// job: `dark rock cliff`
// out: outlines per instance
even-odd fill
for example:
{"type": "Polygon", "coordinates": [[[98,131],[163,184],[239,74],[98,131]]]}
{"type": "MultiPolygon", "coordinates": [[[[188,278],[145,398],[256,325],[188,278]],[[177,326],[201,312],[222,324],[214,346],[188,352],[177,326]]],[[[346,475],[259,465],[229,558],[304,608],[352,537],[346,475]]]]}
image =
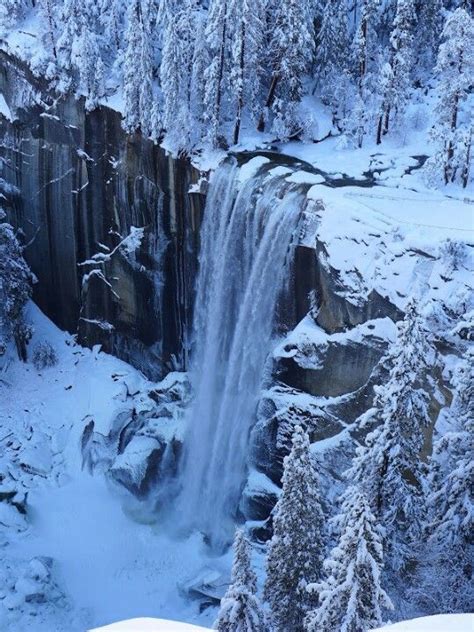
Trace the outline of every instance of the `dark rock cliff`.
{"type": "Polygon", "coordinates": [[[101,343],[104,349],[132,363],[154,379],[159,378],[171,368],[185,369],[189,325],[191,321],[193,286],[197,261],[199,228],[203,204],[203,196],[188,191],[198,174],[187,160],[170,158],[157,146],[138,135],[130,137],[123,132],[119,113],[105,107],[86,114],[81,100],[70,99],[56,100],[23,64],[2,54],[0,58],[0,89],[15,116],[12,122],[1,116],[1,143],[2,177],[19,192],[8,197],[7,210],[10,220],[25,233],[26,256],[39,281],[35,290],[35,300],[50,318],[62,328],[78,333],[80,342],[91,345],[101,343]],[[125,240],[135,228],[141,228],[138,241],[125,240]]]}

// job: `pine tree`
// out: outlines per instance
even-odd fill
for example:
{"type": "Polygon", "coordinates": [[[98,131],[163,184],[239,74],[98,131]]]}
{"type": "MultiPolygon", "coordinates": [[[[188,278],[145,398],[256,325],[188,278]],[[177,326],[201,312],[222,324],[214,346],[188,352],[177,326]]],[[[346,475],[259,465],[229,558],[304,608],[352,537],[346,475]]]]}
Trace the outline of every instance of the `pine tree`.
{"type": "Polygon", "coordinates": [[[207,25],[205,35],[209,56],[210,63],[204,74],[204,83],[205,87],[204,98],[204,112],[207,129],[207,140],[214,147],[217,143],[221,120],[224,95],[227,91],[228,81],[230,74],[229,70],[231,43],[230,36],[230,17],[229,12],[230,0],[211,0],[209,8],[207,25]]]}
{"type": "Polygon", "coordinates": [[[126,8],[124,0],[100,0],[99,5],[99,18],[103,28],[104,38],[113,56],[115,56],[123,49],[124,22],[124,18],[126,14],[126,8]]]}
{"type": "Polygon", "coordinates": [[[153,91],[153,58],[152,35],[149,19],[142,12],[142,18],[140,22],[140,34],[141,38],[140,55],[139,64],[140,62],[141,82],[139,88],[138,102],[139,106],[140,124],[140,128],[143,135],[149,136],[152,129],[152,109],[154,100],[153,91]]]}
{"type": "Polygon", "coordinates": [[[129,4],[128,17],[128,22],[126,34],[126,46],[124,62],[124,90],[125,112],[123,124],[124,128],[129,134],[141,129],[145,135],[150,135],[152,126],[151,122],[153,105],[153,99],[152,82],[154,71],[149,11],[144,3],[140,0],[134,0],[129,4]]]}
{"type": "Polygon", "coordinates": [[[266,632],[264,613],[256,595],[257,589],[256,576],[251,567],[250,547],[242,530],[237,530],[234,542],[234,558],[230,585],[222,601],[217,620],[213,627],[220,632],[266,632]]]}
{"type": "Polygon", "coordinates": [[[92,16],[93,8],[89,2],[85,3],[80,0],[65,0],[62,9],[59,22],[61,29],[56,48],[59,65],[67,73],[69,81],[66,80],[65,89],[67,89],[71,83],[71,74],[76,60],[76,56],[80,50],[80,42],[83,28],[90,29],[93,23],[92,16]]]}
{"type": "Polygon", "coordinates": [[[81,36],[80,47],[80,52],[78,56],[79,76],[80,86],[83,92],[86,96],[85,107],[87,111],[91,111],[97,107],[100,98],[104,93],[104,72],[103,63],[100,55],[99,46],[96,35],[90,29],[83,27],[81,36]]]}
{"type": "Polygon", "coordinates": [[[0,4],[0,29],[6,30],[13,26],[16,23],[24,18],[28,10],[32,6],[28,0],[3,0],[0,4]]]}
{"type": "Polygon", "coordinates": [[[336,123],[347,115],[345,104],[350,86],[342,84],[347,83],[349,67],[347,52],[349,48],[349,34],[347,5],[345,0],[330,0],[324,6],[321,27],[318,34],[315,61],[317,76],[317,81],[320,86],[321,99],[332,108],[333,120],[336,123]]]}
{"type": "Polygon", "coordinates": [[[139,128],[140,122],[139,97],[141,80],[139,63],[141,55],[140,19],[140,0],[131,0],[128,10],[128,21],[126,33],[126,46],[124,64],[124,77],[123,81],[125,109],[123,125],[124,129],[129,133],[133,133],[139,128]]]}
{"type": "Polygon", "coordinates": [[[436,111],[437,120],[432,132],[432,139],[439,148],[426,165],[428,181],[433,185],[442,176],[445,184],[460,181],[464,187],[468,185],[471,156],[470,142],[465,141],[471,137],[472,125],[468,108],[462,109],[471,90],[474,71],[474,20],[470,14],[460,7],[448,17],[442,33],[442,43],[439,49],[436,70],[440,78],[439,88],[440,98],[436,111]]]}
{"type": "Polygon", "coordinates": [[[306,590],[307,585],[320,579],[323,554],[323,529],[324,519],[319,497],[319,479],[314,461],[311,456],[309,438],[301,427],[297,426],[292,441],[292,448],[289,456],[285,457],[282,494],[275,507],[273,515],[273,537],[268,546],[267,573],[265,588],[265,597],[270,605],[275,629],[279,632],[288,632],[301,629],[304,618],[314,601],[306,590]]]}
{"type": "Polygon", "coordinates": [[[381,424],[366,437],[365,446],[358,449],[349,474],[349,479],[359,484],[366,493],[372,510],[386,531],[386,551],[391,569],[398,570],[410,557],[412,544],[420,535],[422,517],[421,513],[424,470],[420,455],[424,442],[424,431],[431,423],[428,411],[429,397],[424,387],[426,372],[434,361],[434,351],[429,343],[414,301],[412,299],[407,306],[405,318],[399,325],[398,337],[386,360],[391,367],[387,384],[377,388],[372,416],[381,424]]]}
{"type": "Polygon", "coordinates": [[[443,0],[432,0],[429,2],[420,2],[415,39],[415,44],[417,52],[418,65],[426,72],[427,69],[431,71],[435,63],[443,25],[443,0]]]}
{"type": "Polygon", "coordinates": [[[190,134],[191,145],[195,146],[202,140],[202,129],[204,118],[205,84],[204,82],[205,74],[210,62],[209,53],[205,37],[206,15],[204,11],[200,10],[196,10],[195,17],[195,36],[193,45],[191,71],[190,84],[190,99],[189,108],[194,122],[190,134]]]}
{"type": "Polygon", "coordinates": [[[234,144],[238,143],[244,107],[247,106],[255,119],[258,115],[258,100],[260,93],[261,62],[263,55],[262,47],[263,43],[264,15],[265,6],[262,0],[230,0],[230,17],[233,25],[232,40],[232,68],[230,76],[230,93],[235,95],[235,107],[236,111],[235,118],[233,140],[234,144]]]}
{"type": "Polygon", "coordinates": [[[168,0],[166,8],[162,10],[163,36],[162,58],[160,70],[160,76],[163,95],[163,121],[167,134],[167,145],[175,152],[191,149],[191,130],[193,126],[193,117],[190,109],[191,103],[192,62],[193,58],[196,20],[196,10],[194,1],[189,0],[183,4],[168,0]]]}
{"type": "Polygon", "coordinates": [[[39,0],[38,5],[38,9],[41,20],[43,37],[43,41],[46,47],[50,52],[55,60],[57,60],[56,39],[57,41],[57,10],[56,6],[52,0],[39,0]]]}
{"type": "Polygon", "coordinates": [[[321,27],[317,36],[317,45],[315,59],[316,65],[319,75],[328,76],[335,72],[344,70],[347,66],[347,51],[349,47],[348,14],[346,0],[330,0],[324,4],[321,27]]]}
{"type": "Polygon", "coordinates": [[[382,112],[379,119],[377,134],[377,145],[382,141],[382,133],[387,133],[389,129],[390,117],[392,112],[399,122],[403,116],[411,92],[411,71],[414,57],[413,38],[413,31],[416,21],[414,0],[398,0],[396,13],[390,38],[392,48],[391,71],[386,73],[382,106],[382,112]]]}
{"type": "Polygon", "coordinates": [[[379,63],[380,53],[377,32],[377,23],[380,0],[363,0],[360,9],[360,17],[356,28],[352,47],[353,57],[353,72],[357,90],[357,94],[354,100],[354,109],[342,126],[347,130],[347,135],[356,139],[358,148],[362,147],[364,137],[367,133],[373,117],[375,95],[379,71],[379,63]]]}
{"type": "MultiPolygon", "coordinates": [[[[24,321],[24,307],[31,296],[34,277],[31,272],[23,257],[23,250],[18,241],[11,225],[5,221],[5,212],[0,207],[0,333],[8,339],[11,338],[15,341],[19,357],[26,362],[26,344],[28,340],[29,330],[24,321]]],[[[5,340],[0,344],[3,348],[5,340]]]]}
{"type": "MultiPolygon", "coordinates": [[[[290,136],[298,131],[301,125],[297,112],[297,107],[303,95],[303,80],[313,61],[315,42],[313,15],[309,8],[308,3],[300,0],[274,0],[274,8],[272,13],[271,30],[272,34],[269,45],[270,51],[270,62],[272,70],[271,84],[265,105],[267,109],[273,108],[275,121],[274,129],[280,137],[290,136]],[[272,108],[276,101],[278,107],[272,108]]],[[[260,118],[259,128],[262,132],[264,128],[264,117],[260,118]]]]}
{"type": "Polygon", "coordinates": [[[366,632],[382,625],[382,612],[393,607],[389,598],[381,586],[381,574],[383,567],[383,551],[381,530],[371,510],[365,494],[353,485],[345,492],[340,513],[334,521],[340,535],[338,543],[324,563],[326,578],[320,583],[309,587],[309,591],[318,591],[320,607],[309,613],[305,621],[305,632],[366,632]]]}
{"type": "Polygon", "coordinates": [[[353,45],[353,53],[355,65],[355,71],[360,93],[362,90],[366,76],[370,71],[370,61],[374,56],[374,52],[377,45],[377,40],[374,26],[378,9],[380,4],[380,0],[362,0],[362,4],[360,10],[360,17],[355,34],[353,45]]]}
{"type": "Polygon", "coordinates": [[[472,456],[474,452],[474,349],[469,349],[457,373],[455,381],[455,392],[451,410],[453,430],[445,434],[435,443],[430,465],[428,505],[430,521],[427,531],[429,535],[428,543],[434,553],[436,563],[433,567],[450,571],[443,588],[448,591],[451,597],[451,609],[456,602],[458,611],[463,611],[464,607],[469,607],[468,596],[473,597],[472,582],[474,551],[474,462],[472,456]]]}

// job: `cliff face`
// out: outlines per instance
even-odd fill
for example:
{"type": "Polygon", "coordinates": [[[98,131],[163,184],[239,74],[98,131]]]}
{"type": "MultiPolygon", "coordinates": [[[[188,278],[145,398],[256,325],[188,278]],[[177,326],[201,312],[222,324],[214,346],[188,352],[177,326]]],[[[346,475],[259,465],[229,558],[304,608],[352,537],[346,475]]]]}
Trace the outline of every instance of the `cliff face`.
{"type": "Polygon", "coordinates": [[[186,343],[192,308],[193,283],[196,269],[199,228],[204,196],[187,192],[198,175],[188,161],[167,157],[164,151],[138,135],[129,138],[121,129],[120,114],[106,107],[86,114],[82,102],[71,98],[55,102],[42,85],[20,63],[2,55],[0,71],[0,88],[12,113],[13,122],[2,117],[2,177],[17,188],[18,193],[8,196],[8,213],[13,224],[23,230],[28,245],[26,256],[39,281],[35,289],[35,300],[44,312],[60,327],[79,334],[79,341],[89,345],[101,343],[106,351],[132,363],[153,378],[159,378],[171,368],[186,369],[186,343]]]}

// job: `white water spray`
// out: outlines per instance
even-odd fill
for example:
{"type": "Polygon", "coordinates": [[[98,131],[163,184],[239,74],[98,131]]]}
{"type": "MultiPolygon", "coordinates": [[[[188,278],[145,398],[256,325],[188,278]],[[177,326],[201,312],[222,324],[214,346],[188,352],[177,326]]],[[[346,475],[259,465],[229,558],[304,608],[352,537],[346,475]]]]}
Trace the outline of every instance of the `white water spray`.
{"type": "Polygon", "coordinates": [[[245,475],[249,436],[258,402],[265,362],[271,345],[272,328],[277,300],[287,275],[302,205],[302,196],[284,178],[262,173],[241,184],[238,179],[239,169],[227,163],[216,172],[211,181],[201,234],[201,249],[194,323],[195,346],[192,357],[191,378],[195,396],[189,416],[181,480],[182,490],[180,507],[188,524],[203,531],[216,549],[226,545],[233,532],[233,522],[239,502],[245,475]]]}

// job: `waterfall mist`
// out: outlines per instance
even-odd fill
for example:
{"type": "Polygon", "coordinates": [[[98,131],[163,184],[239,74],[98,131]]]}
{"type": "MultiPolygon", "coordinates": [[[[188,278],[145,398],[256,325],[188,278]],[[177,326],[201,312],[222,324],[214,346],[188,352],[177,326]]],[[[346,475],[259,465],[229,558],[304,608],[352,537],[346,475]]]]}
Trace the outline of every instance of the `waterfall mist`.
{"type": "Polygon", "coordinates": [[[234,164],[225,164],[216,171],[211,180],[201,234],[201,249],[194,322],[194,344],[191,363],[191,375],[194,397],[189,413],[180,480],[182,487],[179,506],[187,525],[205,532],[214,548],[219,549],[227,544],[233,535],[234,523],[246,472],[249,435],[252,427],[260,392],[265,362],[270,349],[274,317],[277,301],[285,280],[297,236],[303,196],[281,176],[277,177],[265,170],[244,182],[239,181],[239,168],[234,164]]]}

